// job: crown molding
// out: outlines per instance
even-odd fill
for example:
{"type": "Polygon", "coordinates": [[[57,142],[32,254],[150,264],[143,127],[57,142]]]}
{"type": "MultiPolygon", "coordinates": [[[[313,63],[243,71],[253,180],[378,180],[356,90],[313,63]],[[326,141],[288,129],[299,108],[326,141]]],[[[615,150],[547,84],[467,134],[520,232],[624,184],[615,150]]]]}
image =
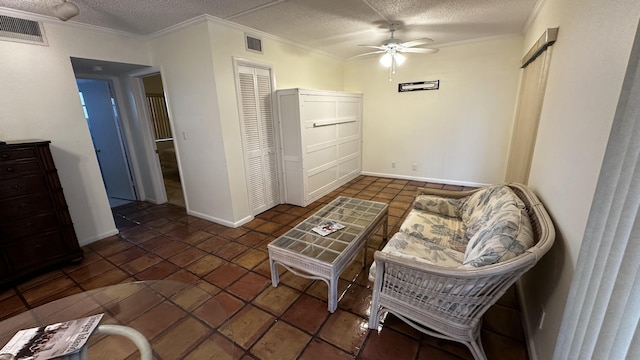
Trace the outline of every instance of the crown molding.
{"type": "Polygon", "coordinates": [[[541,10],[544,6],[546,2],[546,0],[537,0],[537,1],[528,17],[522,30],[523,34],[527,32],[527,31],[539,14],[541,10]]]}

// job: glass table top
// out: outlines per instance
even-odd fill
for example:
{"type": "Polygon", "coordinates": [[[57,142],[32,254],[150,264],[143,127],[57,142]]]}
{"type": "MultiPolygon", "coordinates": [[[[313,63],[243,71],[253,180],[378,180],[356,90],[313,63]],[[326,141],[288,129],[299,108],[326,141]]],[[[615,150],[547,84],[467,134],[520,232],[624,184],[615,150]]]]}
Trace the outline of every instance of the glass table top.
{"type": "Polygon", "coordinates": [[[373,201],[343,197],[339,197],[268,245],[270,246],[294,252],[328,263],[334,262],[343,251],[352,243],[361,237],[365,228],[373,223],[387,208],[387,204],[373,201]],[[328,235],[322,236],[312,230],[315,227],[326,223],[334,220],[345,227],[328,235]]]}
{"type": "MultiPolygon", "coordinates": [[[[227,313],[212,294],[196,286],[173,281],[159,280],[125,283],[88,291],[51,302],[0,322],[0,349],[20,330],[43,326],[104,313],[100,325],[122,325],[130,327],[142,333],[150,343],[154,359],[210,358],[223,359],[233,359],[234,346],[231,329],[224,324],[228,318],[227,313]]],[[[88,340],[88,359],[139,359],[135,346],[127,338],[112,335],[94,334],[88,340]]]]}

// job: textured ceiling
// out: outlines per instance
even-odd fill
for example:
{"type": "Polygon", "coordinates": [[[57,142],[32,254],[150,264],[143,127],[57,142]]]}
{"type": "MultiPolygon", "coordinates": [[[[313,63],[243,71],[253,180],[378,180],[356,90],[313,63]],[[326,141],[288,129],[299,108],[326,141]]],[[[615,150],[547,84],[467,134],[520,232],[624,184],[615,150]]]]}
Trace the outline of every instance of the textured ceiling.
{"type": "MultiPolygon", "coordinates": [[[[378,45],[389,37],[388,26],[392,22],[401,24],[395,36],[403,41],[427,37],[434,40],[433,47],[443,44],[491,36],[520,33],[535,5],[537,0],[179,0],[71,0],[80,8],[80,14],[69,21],[84,23],[142,35],[148,35],[203,14],[207,14],[239,24],[344,58],[366,52],[364,48],[357,48],[358,44],[378,45]]],[[[52,16],[52,7],[61,4],[63,0],[0,0],[0,6],[38,14],[52,16]]]]}

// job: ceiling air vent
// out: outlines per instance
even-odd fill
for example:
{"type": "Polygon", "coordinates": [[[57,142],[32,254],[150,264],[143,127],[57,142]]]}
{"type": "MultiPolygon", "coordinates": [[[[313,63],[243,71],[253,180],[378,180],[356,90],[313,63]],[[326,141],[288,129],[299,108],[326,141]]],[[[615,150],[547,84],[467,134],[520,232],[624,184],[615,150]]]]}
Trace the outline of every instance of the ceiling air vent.
{"type": "Polygon", "coordinates": [[[245,47],[247,51],[249,51],[263,54],[262,47],[262,41],[261,39],[251,35],[245,34],[245,47]]]}
{"type": "Polygon", "coordinates": [[[12,41],[42,45],[47,45],[46,37],[44,36],[44,32],[40,23],[36,21],[12,17],[4,15],[0,15],[0,40],[12,41]]]}

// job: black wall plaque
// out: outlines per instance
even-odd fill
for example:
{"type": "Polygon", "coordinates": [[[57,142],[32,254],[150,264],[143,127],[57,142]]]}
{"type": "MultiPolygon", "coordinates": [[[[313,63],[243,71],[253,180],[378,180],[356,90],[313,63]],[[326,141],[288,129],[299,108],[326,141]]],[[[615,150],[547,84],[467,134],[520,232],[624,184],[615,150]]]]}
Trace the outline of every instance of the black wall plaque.
{"type": "Polygon", "coordinates": [[[398,83],[398,92],[416,91],[427,90],[439,90],[439,80],[434,81],[424,81],[418,82],[398,83]]]}

